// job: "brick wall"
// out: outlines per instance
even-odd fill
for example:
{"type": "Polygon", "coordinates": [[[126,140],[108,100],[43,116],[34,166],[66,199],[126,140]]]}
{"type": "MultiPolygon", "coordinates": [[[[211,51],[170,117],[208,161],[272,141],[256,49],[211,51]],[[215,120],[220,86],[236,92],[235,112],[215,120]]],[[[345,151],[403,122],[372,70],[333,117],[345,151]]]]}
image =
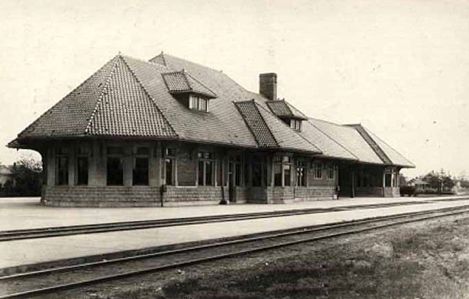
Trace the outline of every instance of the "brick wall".
{"type": "Polygon", "coordinates": [[[333,199],[335,192],[335,186],[316,186],[312,187],[295,187],[294,192],[294,198],[306,201],[311,200],[328,200],[333,199]]]}
{"type": "MultiPolygon", "coordinates": [[[[159,187],[143,186],[133,186],[129,187],[123,186],[90,187],[72,186],[53,186],[43,188],[42,202],[46,205],[52,206],[99,207],[130,207],[157,206],[161,206],[161,195],[159,187]]],[[[189,187],[181,187],[167,186],[167,192],[163,194],[164,202],[164,206],[183,205],[212,204],[218,204],[222,198],[222,188],[211,186],[189,187]]],[[[225,190],[225,198],[228,198],[227,190],[225,190]]]]}

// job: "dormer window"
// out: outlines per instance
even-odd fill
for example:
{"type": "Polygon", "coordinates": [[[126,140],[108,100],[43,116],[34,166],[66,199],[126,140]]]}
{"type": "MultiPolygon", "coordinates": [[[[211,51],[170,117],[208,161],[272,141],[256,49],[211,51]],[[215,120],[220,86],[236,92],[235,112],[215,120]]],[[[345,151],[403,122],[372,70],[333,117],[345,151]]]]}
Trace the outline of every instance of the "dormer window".
{"type": "Polygon", "coordinates": [[[302,120],[296,119],[290,119],[290,127],[295,130],[297,131],[301,131],[301,124],[302,120]]]}
{"type": "Polygon", "coordinates": [[[201,97],[197,95],[191,94],[189,97],[189,108],[193,110],[203,111],[204,112],[208,112],[208,104],[209,100],[205,98],[201,97]]]}
{"type": "Polygon", "coordinates": [[[266,101],[267,106],[269,107],[271,111],[287,125],[291,128],[299,132],[301,131],[302,121],[309,119],[305,115],[282,99],[283,100],[272,100],[266,101]]]}
{"type": "Polygon", "coordinates": [[[169,91],[181,104],[192,110],[208,112],[208,101],[217,97],[216,94],[207,87],[184,70],[175,72],[165,73],[161,74],[169,91]]]}

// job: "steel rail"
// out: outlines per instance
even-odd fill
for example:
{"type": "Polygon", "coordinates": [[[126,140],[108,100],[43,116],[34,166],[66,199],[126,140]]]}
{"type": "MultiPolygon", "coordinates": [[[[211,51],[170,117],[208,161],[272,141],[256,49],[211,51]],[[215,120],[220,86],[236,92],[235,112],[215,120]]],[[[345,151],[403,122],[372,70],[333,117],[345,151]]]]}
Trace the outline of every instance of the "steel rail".
{"type": "MultiPolygon", "coordinates": [[[[54,237],[84,234],[102,233],[119,231],[156,228],[211,223],[269,218],[321,213],[345,211],[359,209],[364,209],[382,208],[406,205],[425,204],[432,203],[437,200],[426,200],[419,202],[389,203],[366,205],[357,205],[327,208],[316,208],[310,209],[260,212],[252,213],[226,214],[209,216],[189,217],[174,219],[165,219],[151,220],[131,221],[107,223],[51,227],[0,231],[0,242],[29,239],[54,237]]],[[[463,200],[468,198],[457,198],[456,200],[463,200]]],[[[445,200],[449,202],[454,200],[445,200]]]]}
{"type": "MultiPolygon", "coordinates": [[[[455,207],[425,211],[364,219],[368,221],[367,223],[357,221],[349,222],[337,223],[335,227],[328,225],[322,228],[318,226],[311,230],[305,230],[293,232],[282,232],[274,234],[242,240],[237,240],[215,243],[193,247],[185,250],[196,250],[205,249],[223,246],[264,240],[309,233],[340,228],[349,227],[366,224],[376,224],[370,227],[359,228],[312,237],[296,240],[280,242],[274,244],[241,250],[199,258],[152,267],[111,275],[103,276],[91,279],[79,281],[15,293],[0,296],[0,299],[13,298],[26,298],[95,284],[155,272],[217,260],[225,258],[232,257],[273,249],[294,245],[302,243],[324,240],[342,236],[351,235],[394,226],[445,217],[458,215],[468,213],[469,209],[461,209],[468,206],[455,207]],[[377,223],[404,218],[414,217],[417,216],[423,216],[415,219],[405,219],[389,223],[381,224],[377,223]]],[[[164,255],[174,254],[183,252],[185,248],[164,252],[164,255]]]]}

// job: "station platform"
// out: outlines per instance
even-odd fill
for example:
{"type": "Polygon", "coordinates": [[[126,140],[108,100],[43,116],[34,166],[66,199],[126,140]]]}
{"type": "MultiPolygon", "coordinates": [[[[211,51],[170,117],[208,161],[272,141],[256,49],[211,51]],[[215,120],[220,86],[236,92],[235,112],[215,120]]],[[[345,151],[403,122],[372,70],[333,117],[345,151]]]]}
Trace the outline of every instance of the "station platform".
{"type": "Polygon", "coordinates": [[[18,198],[0,198],[0,231],[48,227],[77,225],[131,221],[166,219],[172,219],[190,217],[261,212],[268,212],[307,209],[326,209],[340,207],[381,204],[386,203],[418,203],[423,201],[440,200],[451,200],[459,197],[453,196],[445,197],[404,197],[394,198],[370,197],[342,198],[335,200],[308,201],[283,204],[241,204],[219,205],[174,207],[112,208],[87,208],[53,207],[40,205],[40,197],[18,198]]]}
{"type": "Polygon", "coordinates": [[[275,205],[242,205],[153,208],[111,208],[107,209],[69,208],[53,208],[40,206],[37,199],[0,199],[0,230],[7,230],[29,228],[139,220],[162,219],[256,212],[301,209],[344,207],[358,205],[372,205],[393,202],[407,202],[411,204],[386,207],[358,209],[259,219],[167,227],[113,232],[0,242],[0,269],[81,257],[181,243],[198,241],[293,228],[361,219],[373,217],[450,207],[469,205],[469,199],[453,197],[423,198],[409,198],[359,198],[275,205]]]}

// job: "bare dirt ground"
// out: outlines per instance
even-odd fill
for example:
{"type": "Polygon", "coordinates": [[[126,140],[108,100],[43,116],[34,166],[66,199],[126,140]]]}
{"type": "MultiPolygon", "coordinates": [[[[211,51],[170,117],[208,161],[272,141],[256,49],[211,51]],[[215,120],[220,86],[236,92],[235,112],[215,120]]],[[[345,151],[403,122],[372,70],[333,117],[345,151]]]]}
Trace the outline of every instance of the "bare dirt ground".
{"type": "Polygon", "coordinates": [[[98,285],[92,287],[56,294],[57,298],[150,298],[165,299],[180,298],[201,299],[308,298],[469,298],[469,218],[453,217],[447,219],[400,226],[395,228],[344,238],[317,243],[305,244],[205,264],[98,285]]]}

